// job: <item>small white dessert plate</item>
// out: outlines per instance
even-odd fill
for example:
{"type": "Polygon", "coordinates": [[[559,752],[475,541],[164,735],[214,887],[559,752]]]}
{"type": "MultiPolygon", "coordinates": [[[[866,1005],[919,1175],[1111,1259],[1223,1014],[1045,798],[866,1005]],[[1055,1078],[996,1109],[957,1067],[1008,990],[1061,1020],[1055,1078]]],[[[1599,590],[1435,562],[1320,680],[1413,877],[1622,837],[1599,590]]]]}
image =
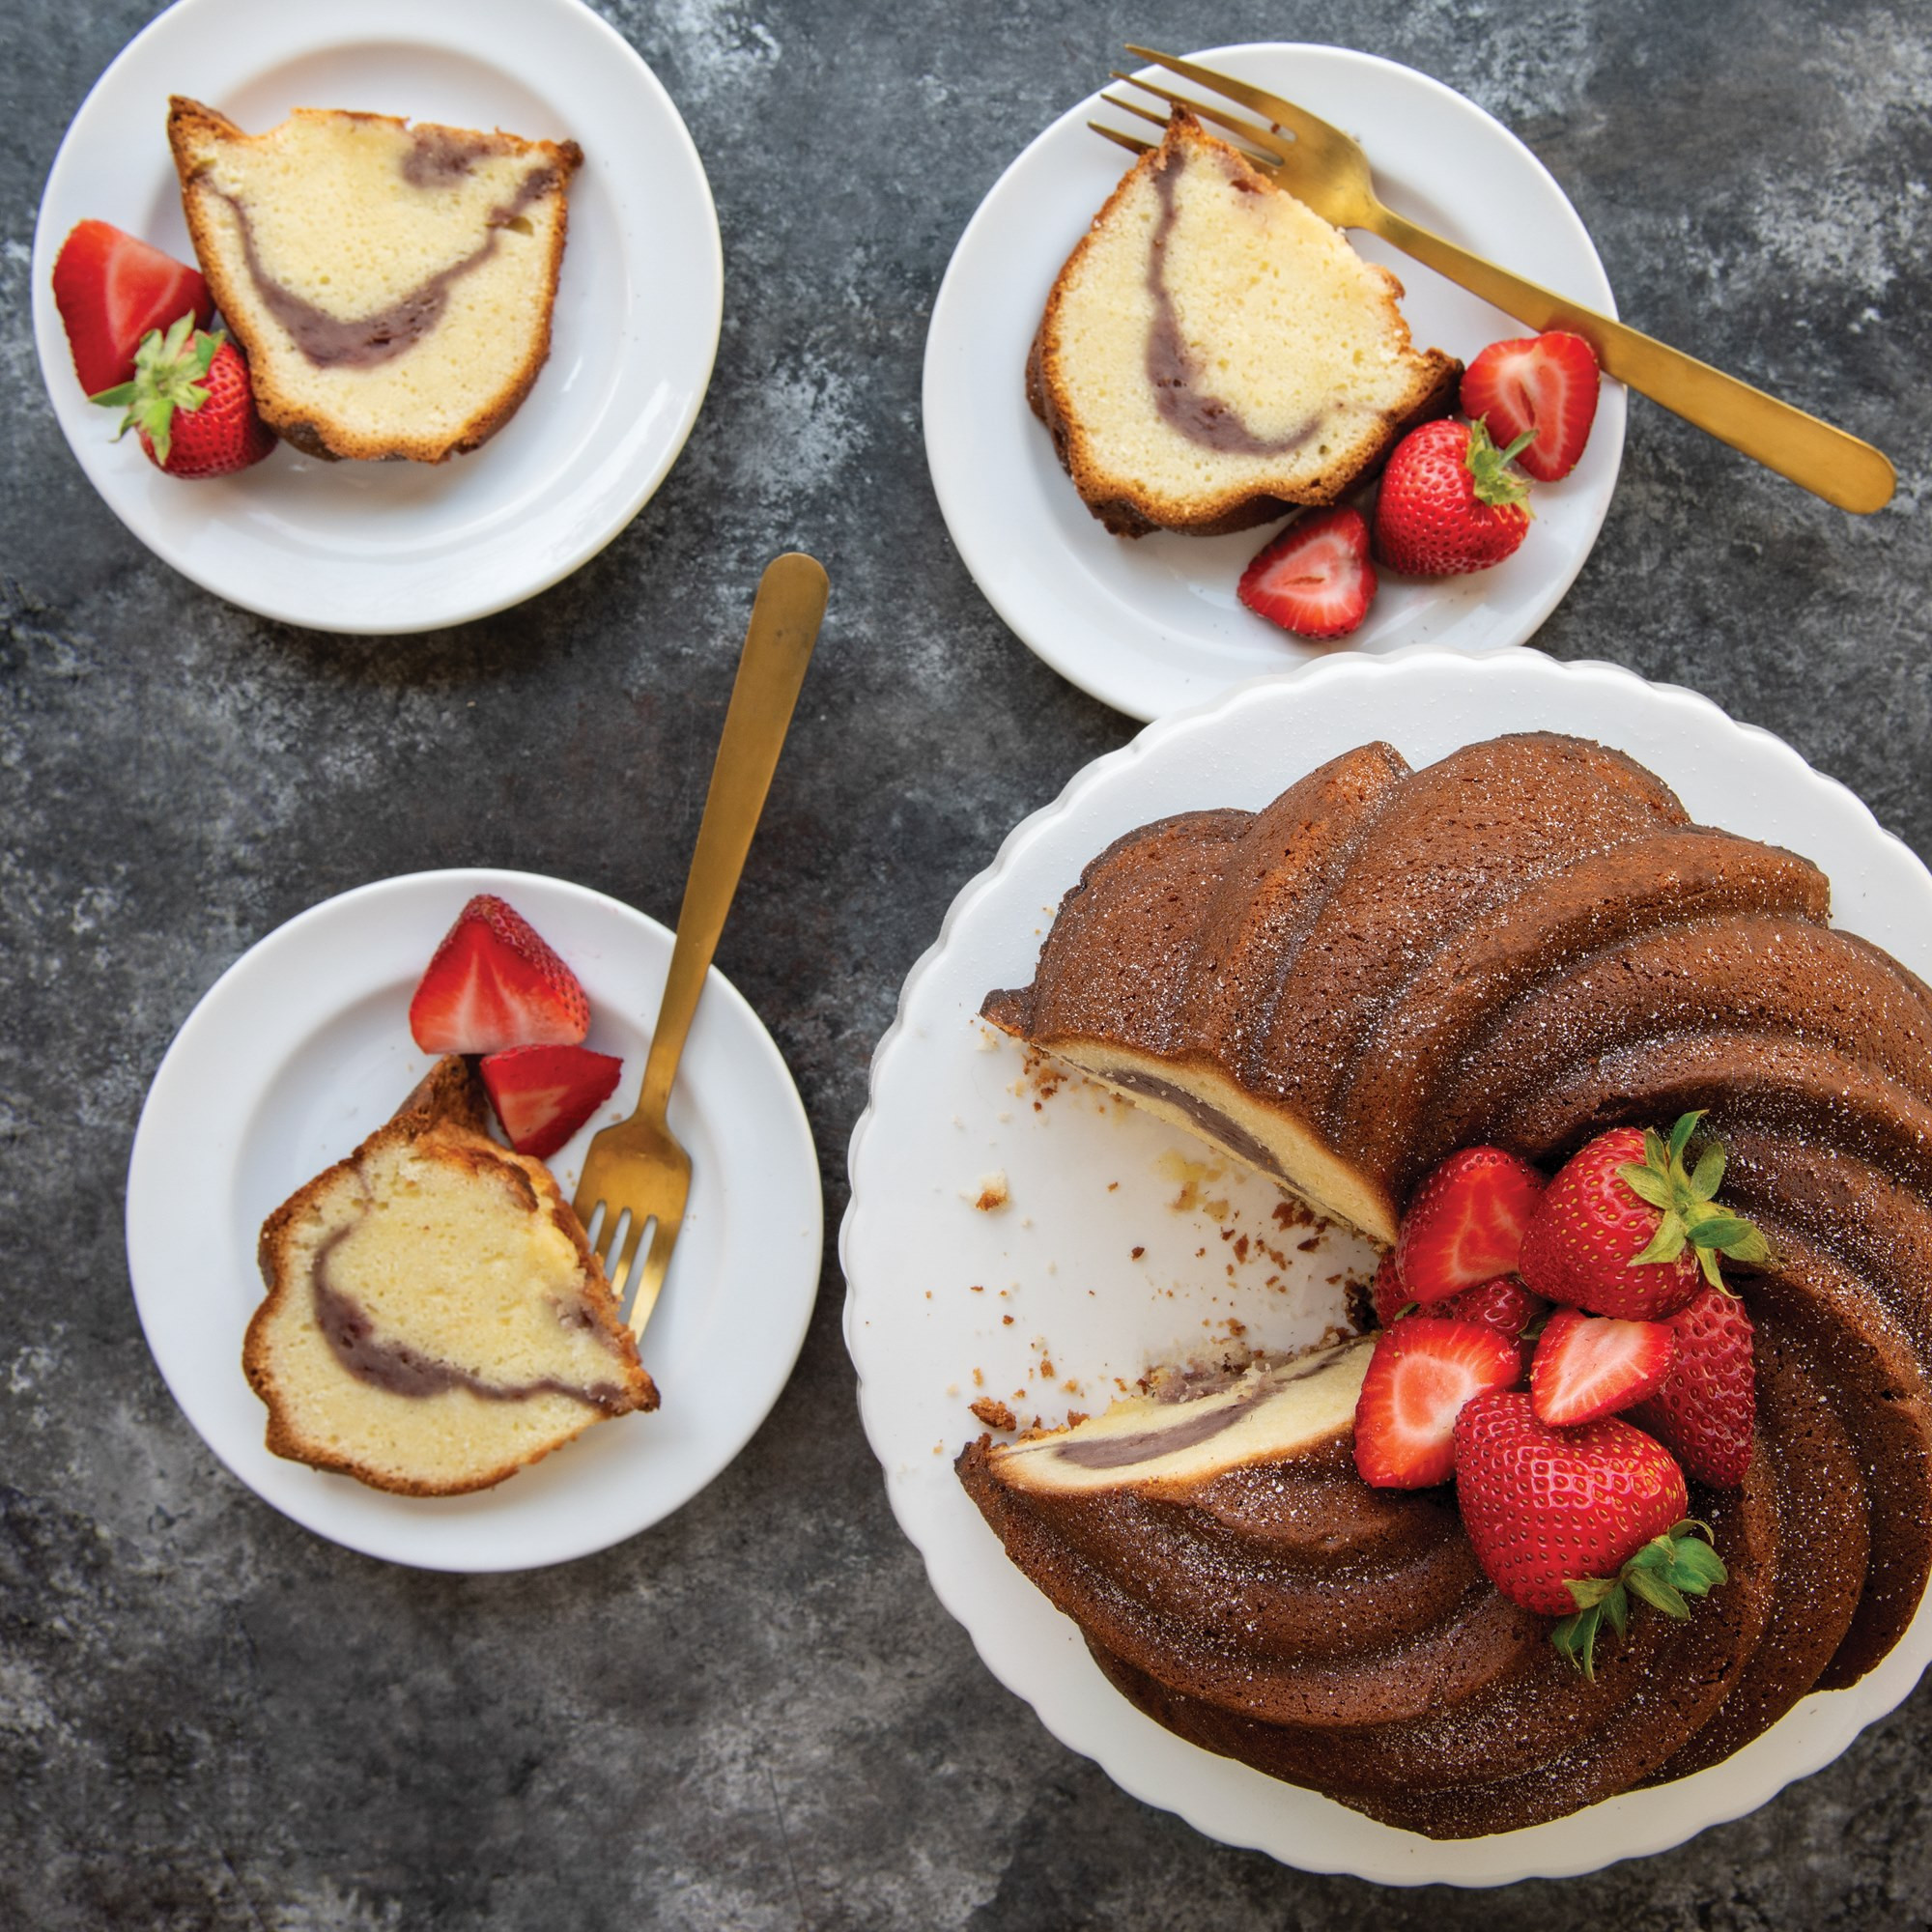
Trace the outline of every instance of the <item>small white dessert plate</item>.
{"type": "Polygon", "coordinates": [[[288,1196],[385,1121],[434,1061],[412,1045],[407,1005],[431,952],[472,894],[497,893],[517,907],[577,972],[593,1008],[589,1046],[625,1060],[617,1093],[550,1164],[568,1199],[591,1133],[634,1106],[673,936],[639,912],[583,887],[523,872],[466,869],[408,875],[368,885],[320,904],[270,934],[231,966],[189,1015],[161,1064],[141,1115],[128,1179],[128,1251],[137,1307],[157,1365],[190,1422],[226,1465],[269,1503],[319,1534],[376,1557],[430,1569],[479,1573],[532,1568],[583,1556],[638,1534],[691,1499],[733,1460],[776,1402],[797,1358],[814,1302],[823,1243],[820,1177],[807,1118],[782,1060],[751,1007],[714,968],[688,1043],[670,1111],[672,1128],[692,1154],[695,1184],[667,1287],[640,1344],[643,1362],[661,1390],[661,1408],[606,1422],[493,1491],[445,1499],[396,1496],[270,1455],[263,1443],[266,1412],[240,1367],[243,1331],[262,1295],[255,1247],[261,1222],[288,1196]]]}
{"type": "Polygon", "coordinates": [[[268,617],[332,632],[402,634],[463,622],[518,603],[573,572],[625,527],[661,483],[689,436],[709,383],[723,311],[722,251],[710,191],[698,155],[671,99],[627,41],[578,0],[332,0],[329,6],[263,6],[247,0],[180,0],[126,47],[82,104],[57,155],[41,205],[32,261],[35,327],[43,379],[69,445],[111,509],[159,557],[213,593],[268,617]],[[164,125],[172,93],[206,100],[253,133],[280,122],[294,106],[338,107],[578,142],[586,157],[573,184],[550,359],[517,415],[478,451],[439,466],[319,461],[285,446],[239,476],[189,483],[164,476],[80,389],[50,288],[54,257],[76,221],[99,217],[192,262],[164,125]]]}
{"type": "MultiPolygon", "coordinates": [[[[1020,154],[989,192],[962,235],[934,305],[923,371],[923,412],[928,463],[947,526],[967,568],[996,611],[1033,651],[1076,686],[1143,721],[1202,702],[1232,684],[1324,654],[1240,606],[1235,590],[1242,569],[1271,534],[1266,527],[1210,539],[1159,532],[1131,542],[1109,535],[1076,494],[1024,396],[1025,360],[1052,280],[1121,177],[1128,157],[1086,128],[1090,117],[1125,129],[1128,120],[1094,96],[1073,107],[1020,154]]],[[[1402,213],[1575,299],[1616,314],[1605,270],[1576,210],[1535,156],[1486,112],[1443,84],[1383,58],[1326,46],[1262,43],[1208,49],[1190,58],[1266,87],[1343,128],[1366,147],[1384,199],[1402,213]]],[[[1621,465],[1625,390],[1605,380],[1590,444],[1571,477],[1534,490],[1535,522],[1521,550],[1496,568],[1461,578],[1428,581],[1383,575],[1376,604],[1347,647],[1378,654],[1423,641],[1485,651],[1523,642],[1558,604],[1595,545],[1621,465]]],[[[1468,359],[1491,341],[1530,333],[1522,325],[1366,234],[1350,237],[1361,253],[1398,275],[1413,340],[1468,359]]]]}
{"type": "Polygon", "coordinates": [[[1304,1253],[1305,1229],[1272,1224],[1273,1188],[1220,1169],[1200,1145],[1076,1082],[1049,1094],[1014,1047],[976,1020],[988,989],[1027,984],[1056,904],[1092,856],[1137,824],[1206,806],[1257,807],[1340,751],[1383,738],[1419,767],[1468,742],[1524,728],[1569,731],[1624,749],[1671,783],[1694,817],[1798,850],[1821,864],[1833,882],[1835,920],[1932,978],[1932,874],[1856,798],[1765,731],[1732,722],[1706,698],[1603,664],[1559,665],[1533,651],[1481,657],[1422,648],[1390,657],[1335,657],[1287,676],[1256,680],[1208,706],[1160,723],[1076,775],[1057,801],[1016,826],[990,868],[960,891],[931,950],[914,966],[872,1064],[869,1101],[850,1143],[851,1203],[841,1230],[846,1341],[861,1378],[860,1410],[898,1521],[923,1554],[932,1585],[999,1681],[1030,1702],[1047,1728],[1141,1800],[1178,1812],[1205,1834],[1302,1867],[1388,1883],[1487,1885],[1573,1874],[1666,1848],[1765,1803],[1787,1782],[1822,1767],[1912,1690],[1932,1652],[1932,1604],[1880,1666],[1853,1689],[1805,1698],[1771,1731],[1708,1772],[1516,1833],[1440,1843],[1396,1830],[1183,1742],[1136,1711],[1100,1675],[1076,1630],[1012,1565],[954,1477],[952,1459],[982,1427],[966,1406],[980,1395],[1009,1401],[1021,1421],[1096,1410],[1149,1364],[1212,1349],[1237,1321],[1248,1343],[1287,1349],[1312,1342],[1340,1313],[1342,1274],[1361,1268],[1369,1251],[1337,1230],[1304,1253]],[[980,1211],[982,1179],[1005,1175],[1006,1207],[980,1211]]]}

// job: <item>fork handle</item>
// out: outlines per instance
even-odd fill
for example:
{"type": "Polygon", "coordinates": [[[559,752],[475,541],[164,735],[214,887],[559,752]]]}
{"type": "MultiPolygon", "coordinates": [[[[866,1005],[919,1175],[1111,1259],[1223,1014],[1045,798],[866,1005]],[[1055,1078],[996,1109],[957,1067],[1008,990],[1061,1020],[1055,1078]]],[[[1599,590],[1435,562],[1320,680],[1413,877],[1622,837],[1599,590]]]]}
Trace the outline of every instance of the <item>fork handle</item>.
{"type": "Polygon", "coordinates": [[[818,561],[798,552],[777,557],[764,572],[754,600],[690,868],[663,999],[651,1041],[637,1114],[663,1120],[682,1052],[772,780],[826,607],[829,581],[818,561]]]}
{"type": "Polygon", "coordinates": [[[1896,486],[1893,466],[1877,448],[1822,420],[1627,326],[1528,281],[1377,204],[1366,225],[1390,244],[1538,330],[1562,328],[1588,340],[1603,369],[1716,438],[1844,510],[1873,513],[1889,502],[1896,486]]]}

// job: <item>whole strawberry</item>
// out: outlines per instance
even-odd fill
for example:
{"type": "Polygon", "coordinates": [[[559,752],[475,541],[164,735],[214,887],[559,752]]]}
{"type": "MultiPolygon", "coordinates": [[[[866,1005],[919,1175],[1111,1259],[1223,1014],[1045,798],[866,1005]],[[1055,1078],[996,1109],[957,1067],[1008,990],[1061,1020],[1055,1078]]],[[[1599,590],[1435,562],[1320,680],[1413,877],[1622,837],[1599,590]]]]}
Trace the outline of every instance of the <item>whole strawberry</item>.
{"type": "Polygon", "coordinates": [[[133,427],[149,458],[167,473],[183,478],[205,478],[233,473],[265,458],[278,440],[256,411],[246,364],[222,332],[197,330],[192,313],[181,316],[165,332],[151,331],[136,350],[133,379],[92,397],[93,402],[125,412],[119,435],[133,427]]]}
{"type": "Polygon", "coordinates": [[[1698,1293],[1701,1280],[1721,1288],[1719,1254],[1760,1267],[1771,1261],[1771,1250],[1757,1230],[1714,1201],[1726,1165],[1723,1150],[1715,1143],[1705,1149],[1692,1174],[1685,1169],[1684,1154],[1702,1111],[1681,1116],[1667,1144],[1653,1129],[1617,1128],[1591,1141],[1559,1171],[1527,1225],[1517,1269],[1535,1293],[1595,1313],[1636,1321],[1658,1321],[1678,1311],[1698,1293]]]}
{"type": "Polygon", "coordinates": [[[1667,1321],[1677,1340],[1672,1364],[1660,1388],[1646,1400],[1626,1411],[1626,1419],[1653,1434],[1672,1451],[1690,1477],[1713,1487],[1733,1488],[1742,1484],[1750,1463],[1755,1407],[1753,1326],[1741,1299],[1707,1286],[1667,1321]]]}
{"type": "Polygon", "coordinates": [[[1423,425],[1404,439],[1386,464],[1377,502],[1374,528],[1374,554],[1386,567],[1417,576],[1448,576],[1489,568],[1512,554],[1521,544],[1530,521],[1527,481],[1508,467],[1509,459],[1531,439],[1528,430],[1505,450],[1495,447],[1484,424],[1443,419],[1423,425]]]}
{"type": "Polygon", "coordinates": [[[1688,1614],[1687,1595],[1702,1595],[1727,1576],[1715,1551],[1693,1537],[1684,1475],[1662,1443],[1618,1418],[1607,1418],[1572,1429],[1555,1429],[1537,1420],[1527,1393],[1501,1389],[1467,1400],[1456,1417],[1454,1449],[1459,1508],[1477,1559],[1501,1595],[1528,1610],[1563,1618],[1551,1633],[1558,1649],[1587,1676],[1594,1676],[1594,1641],[1604,1620],[1622,1632],[1633,1593],[1677,1618],[1688,1614]]]}

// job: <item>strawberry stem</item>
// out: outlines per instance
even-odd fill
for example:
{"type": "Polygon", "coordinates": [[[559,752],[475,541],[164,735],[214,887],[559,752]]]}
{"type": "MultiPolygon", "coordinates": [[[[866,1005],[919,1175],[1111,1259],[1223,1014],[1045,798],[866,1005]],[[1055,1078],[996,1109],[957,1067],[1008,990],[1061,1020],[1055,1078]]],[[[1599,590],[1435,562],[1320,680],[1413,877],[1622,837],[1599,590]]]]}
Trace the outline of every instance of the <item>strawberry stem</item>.
{"type": "Polygon", "coordinates": [[[1672,1618],[1682,1620],[1690,1615],[1689,1597],[1701,1597],[1729,1578],[1727,1569],[1712,1546],[1710,1526],[1699,1520],[1687,1518],[1633,1553],[1614,1578],[1566,1579],[1565,1585],[1578,1608],[1556,1624],[1550,1634],[1556,1649],[1590,1681],[1594,1683],[1594,1647],[1602,1624],[1606,1620],[1620,1638],[1626,1631],[1632,1593],[1672,1618]]]}
{"type": "Polygon", "coordinates": [[[1683,1159],[1705,1109],[1681,1115],[1666,1141],[1652,1129],[1644,1130],[1645,1162],[1620,1165],[1618,1175],[1641,1200],[1660,1210],[1660,1223],[1649,1244],[1633,1259],[1631,1265],[1674,1262],[1689,1243],[1707,1280],[1714,1288],[1724,1289],[1718,1256],[1724,1255],[1744,1264],[1764,1267],[1775,1262],[1769,1243],[1757,1229],[1713,1200],[1725,1172],[1726,1158],[1721,1145],[1714,1142],[1701,1153],[1693,1173],[1687,1173],[1683,1159]]]}
{"type": "Polygon", "coordinates": [[[1479,500],[1493,507],[1524,503],[1529,494],[1528,482],[1520,472],[1508,469],[1509,461],[1533,440],[1534,431],[1525,431],[1504,450],[1496,449],[1483,417],[1470,423],[1465,464],[1474,481],[1474,492],[1479,500]]]}
{"type": "Polygon", "coordinates": [[[158,464],[165,465],[171,449],[172,425],[177,410],[192,412],[207,403],[210,393],[200,385],[226,337],[222,331],[205,332],[194,329],[195,316],[191,310],[171,325],[164,335],[158,328],[145,335],[136,350],[134,377],[128,382],[90,397],[98,405],[126,411],[115,440],[133,428],[146,432],[158,464]]]}

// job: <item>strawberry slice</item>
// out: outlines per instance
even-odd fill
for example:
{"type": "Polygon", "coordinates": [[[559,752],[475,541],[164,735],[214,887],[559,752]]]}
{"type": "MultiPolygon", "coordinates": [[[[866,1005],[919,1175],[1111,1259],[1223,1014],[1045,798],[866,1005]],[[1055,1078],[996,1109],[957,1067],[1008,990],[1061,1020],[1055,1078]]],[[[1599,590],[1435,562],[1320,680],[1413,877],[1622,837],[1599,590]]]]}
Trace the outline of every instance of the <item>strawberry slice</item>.
{"type": "Polygon", "coordinates": [[[621,1072],[622,1060],[577,1044],[518,1047],[486,1055],[478,1062],[478,1070],[510,1144],[517,1151],[544,1160],[564,1145],[613,1091],[621,1072]]]}
{"type": "Polygon", "coordinates": [[[1492,343],[1478,355],[1465,370],[1461,394],[1463,412],[1472,419],[1485,418],[1492,440],[1500,446],[1513,442],[1526,431],[1534,431],[1533,440],[1516,454],[1515,461],[1530,475],[1542,481],[1557,481],[1571,472],[1586,446],[1598,403],[1601,374],[1593,350],[1580,336],[1561,331],[1548,331],[1538,336],[1492,343]]]}
{"type": "Polygon", "coordinates": [[[1675,1336],[1667,1323],[1592,1317],[1565,1307],[1552,1314],[1539,1340],[1530,1372],[1531,1406],[1538,1420],[1553,1427],[1578,1426],[1624,1409],[1655,1393],[1665,1380],[1676,1353],[1675,1336]]]}
{"type": "Polygon", "coordinates": [[[1412,1298],[1425,1305],[1515,1269],[1522,1236],[1547,1185],[1543,1176],[1526,1162],[1493,1146],[1461,1150],[1434,1170],[1418,1189],[1401,1225],[1396,1251],[1398,1270],[1412,1298]]]}
{"type": "Polygon", "coordinates": [[[1484,1323],[1414,1316],[1399,1320],[1378,1336],[1355,1413],[1355,1459],[1359,1473],[1371,1486],[1406,1489],[1426,1488],[1449,1479],[1455,1468],[1455,1422],[1464,1403],[1483,1392],[1512,1386],[1520,1376],[1520,1356],[1516,1345],[1484,1323]]]}
{"type": "Polygon", "coordinates": [[[1333,639],[1353,632],[1365,618],[1378,584],[1370,554],[1369,527],[1360,511],[1346,506],[1309,514],[1291,525],[1253,558],[1237,582],[1237,597],[1246,607],[1296,635],[1313,639],[1333,639]]]}
{"type": "Polygon", "coordinates": [[[137,349],[148,332],[166,329],[184,315],[193,314],[192,327],[206,329],[214,311],[211,293],[202,273],[101,220],[85,220],[76,225],[63,243],[52,272],[52,288],[83,390],[91,397],[132,380],[137,349]]]}
{"type": "Polygon", "coordinates": [[[1730,1293],[1705,1286],[1692,1300],[1666,1320],[1676,1343],[1672,1367],[1655,1395],[1626,1418],[1658,1437],[1675,1455],[1689,1476],[1713,1487],[1735,1488],[1743,1484],[1751,1457],[1755,1404],[1753,1326],[1742,1301],[1730,1293]]]}
{"type": "MultiPolygon", "coordinates": [[[[1528,1292],[1514,1276],[1500,1275],[1432,1303],[1428,1312],[1432,1317],[1482,1322],[1514,1342],[1548,1304],[1528,1292]]],[[[1386,1328],[1406,1312],[1418,1306],[1403,1283],[1393,1251],[1383,1256],[1372,1287],[1372,1301],[1378,1324],[1386,1328]]]]}
{"type": "Polygon", "coordinates": [[[410,1005],[410,1025],[417,1045],[428,1053],[490,1054],[516,1046],[580,1043],[589,1028],[589,1003],[571,970],[515,910],[497,895],[480,895],[470,899],[434,954],[410,1005]]]}

